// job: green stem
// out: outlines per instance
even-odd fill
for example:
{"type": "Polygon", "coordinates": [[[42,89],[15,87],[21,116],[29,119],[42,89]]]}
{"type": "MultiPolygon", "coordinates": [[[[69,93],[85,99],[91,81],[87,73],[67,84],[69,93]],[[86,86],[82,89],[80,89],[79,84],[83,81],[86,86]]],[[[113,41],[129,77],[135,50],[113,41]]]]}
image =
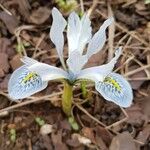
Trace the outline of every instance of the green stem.
{"type": "Polygon", "coordinates": [[[86,83],[86,81],[82,81],[81,84],[82,97],[85,99],[87,96],[86,83]]]}
{"type": "Polygon", "coordinates": [[[64,82],[64,90],[62,98],[62,108],[64,112],[68,117],[71,116],[71,109],[72,105],[73,93],[73,86],[68,83],[69,82],[64,82]]]}

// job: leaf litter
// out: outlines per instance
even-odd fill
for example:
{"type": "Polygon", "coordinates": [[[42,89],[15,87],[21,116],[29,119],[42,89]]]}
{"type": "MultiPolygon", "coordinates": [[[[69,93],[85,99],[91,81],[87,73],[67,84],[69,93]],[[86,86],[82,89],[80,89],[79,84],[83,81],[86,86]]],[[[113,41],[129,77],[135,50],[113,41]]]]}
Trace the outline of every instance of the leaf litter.
{"type": "MultiPolygon", "coordinates": [[[[92,96],[84,103],[79,105],[84,109],[80,109],[76,106],[73,110],[73,113],[80,126],[80,129],[78,133],[74,133],[61,110],[60,102],[61,98],[57,93],[62,92],[62,86],[58,83],[53,84],[51,81],[49,87],[45,90],[31,99],[32,100],[36,99],[39,96],[42,100],[19,107],[9,110],[5,118],[5,115],[0,116],[1,120],[0,149],[6,150],[17,149],[41,149],[59,150],[60,148],[65,150],[69,149],[84,150],[82,149],[122,150],[126,149],[130,150],[146,150],[150,149],[150,128],[149,123],[150,119],[149,102],[149,97],[150,91],[149,89],[150,71],[148,66],[145,70],[144,67],[150,63],[149,42],[150,44],[149,31],[149,4],[144,4],[144,1],[134,1],[130,2],[126,0],[108,1],[108,4],[104,1],[99,2],[98,0],[92,1],[84,0],[83,5],[85,11],[95,8],[91,13],[92,25],[96,31],[100,23],[107,18],[107,12],[114,14],[116,21],[115,32],[114,36],[109,37],[111,49],[119,45],[125,46],[121,60],[117,65],[121,69],[117,70],[127,77],[131,83],[135,94],[133,106],[124,110],[127,114],[127,118],[121,122],[120,121],[126,117],[121,109],[117,106],[111,103],[104,101],[102,97],[98,96],[94,91],[92,85],[88,89],[92,96]],[[40,128],[34,121],[37,116],[41,117],[45,120],[46,124],[53,125],[54,130],[49,134],[40,136],[40,128]],[[16,131],[17,137],[15,143],[11,143],[9,135],[9,128],[12,124],[16,131]],[[53,90],[54,88],[56,95],[52,98],[48,96],[47,97],[43,97],[45,93],[51,95],[53,90]],[[125,64],[124,65],[126,58],[131,58],[131,55],[135,57],[125,64]],[[97,121],[103,122],[104,126],[100,125],[97,121]],[[93,117],[89,116],[90,113],[93,117]]],[[[49,26],[51,22],[51,8],[58,4],[54,2],[46,1],[12,0],[14,1],[4,1],[1,3],[0,20],[0,74],[0,106],[1,110],[8,107],[10,105],[17,105],[14,103],[10,104],[6,93],[8,80],[12,71],[19,67],[21,64],[19,60],[23,55],[17,52],[16,48],[18,44],[15,34],[16,29],[21,25],[34,24],[34,30],[30,30],[27,28],[22,29],[19,36],[22,43],[27,42],[28,46],[24,44],[27,55],[47,63],[60,66],[57,55],[54,51],[53,46],[49,40],[48,36],[49,32],[49,26]]],[[[92,57],[86,66],[94,66],[105,63],[110,49],[106,44],[102,52],[92,57]]],[[[75,89],[75,97],[79,99],[80,91],[77,86],[75,89]]],[[[78,0],[78,8],[74,8],[78,11],[80,11],[80,3],[78,0]]],[[[65,11],[63,15],[67,15],[65,11]]],[[[65,56],[67,55],[65,50],[65,56]]]]}

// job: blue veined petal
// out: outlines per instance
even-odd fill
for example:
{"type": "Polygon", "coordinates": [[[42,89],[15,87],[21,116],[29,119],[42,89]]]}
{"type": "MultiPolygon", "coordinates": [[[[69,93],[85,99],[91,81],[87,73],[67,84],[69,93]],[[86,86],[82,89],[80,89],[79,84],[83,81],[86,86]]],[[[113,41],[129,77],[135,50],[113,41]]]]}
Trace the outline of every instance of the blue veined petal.
{"type": "Polygon", "coordinates": [[[57,8],[53,8],[52,11],[53,22],[50,30],[50,38],[52,42],[53,42],[56,47],[57,52],[59,56],[61,62],[64,68],[66,68],[65,65],[63,55],[64,38],[63,33],[65,28],[67,24],[66,20],[64,19],[62,15],[57,8]]]}
{"type": "Polygon", "coordinates": [[[8,86],[8,92],[10,97],[14,100],[22,99],[30,96],[46,88],[48,84],[48,82],[42,81],[41,77],[37,74],[34,72],[29,71],[25,65],[21,67],[16,70],[12,75],[9,81],[8,86]]]}
{"type": "Polygon", "coordinates": [[[108,75],[103,82],[97,82],[95,86],[96,89],[106,100],[111,101],[122,107],[129,107],[132,103],[133,98],[133,94],[132,89],[129,83],[120,75],[116,73],[112,73],[108,75]]]}
{"type": "Polygon", "coordinates": [[[91,27],[91,22],[88,16],[89,15],[84,14],[82,18],[80,19],[78,15],[74,12],[72,12],[69,16],[68,20],[67,33],[68,45],[69,49],[68,53],[69,51],[69,57],[70,55],[74,50],[75,52],[75,50],[80,52],[80,54],[82,54],[84,49],[86,45],[89,41],[91,38],[92,33],[91,32],[92,28],[91,27]]]}
{"type": "Polygon", "coordinates": [[[66,62],[67,62],[67,65],[70,71],[74,74],[78,74],[83,67],[87,62],[88,60],[86,56],[87,55],[82,55],[79,51],[75,50],[72,52],[71,53],[69,58],[68,58],[66,62]]]}
{"type": "Polygon", "coordinates": [[[100,28],[94,35],[90,41],[88,45],[87,51],[87,55],[89,59],[93,54],[94,54],[101,50],[104,45],[104,44],[106,40],[106,31],[107,27],[111,25],[114,21],[114,18],[112,17],[110,18],[109,18],[104,22],[100,28]]]}

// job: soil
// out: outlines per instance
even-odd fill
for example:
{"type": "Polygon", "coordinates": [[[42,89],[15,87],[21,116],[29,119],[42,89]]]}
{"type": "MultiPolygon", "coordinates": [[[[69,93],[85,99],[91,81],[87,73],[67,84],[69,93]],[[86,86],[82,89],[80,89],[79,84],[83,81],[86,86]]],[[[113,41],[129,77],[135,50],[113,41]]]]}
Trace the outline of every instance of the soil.
{"type": "MultiPolygon", "coordinates": [[[[77,0],[71,7],[68,1],[65,6],[60,2],[66,0],[0,0],[0,150],[150,150],[150,86],[150,26],[150,1],[146,0],[100,0],[77,0]],[[48,87],[43,91],[21,101],[17,102],[12,102],[8,95],[7,91],[9,78],[13,71],[22,65],[20,58],[25,55],[27,55],[40,61],[54,66],[61,67],[61,64],[54,46],[50,40],[49,35],[49,31],[52,21],[51,11],[53,7],[57,7],[66,19],[72,10],[80,14],[84,9],[84,12],[90,12],[90,17],[92,24],[93,32],[97,31],[102,23],[109,16],[114,16],[115,20],[115,26],[110,27],[107,35],[108,39],[102,51],[91,57],[86,67],[96,66],[107,62],[115,48],[119,46],[123,46],[124,51],[115,68],[120,74],[124,75],[131,84],[134,94],[134,100],[132,106],[125,109],[121,108],[113,103],[107,101],[96,92],[93,84],[87,84],[88,96],[87,100],[83,98],[81,92],[79,84],[74,87],[74,102],[72,112],[79,126],[79,130],[73,130],[61,108],[61,97],[63,90],[63,86],[61,82],[50,81],[48,87]],[[41,134],[43,125],[48,130],[48,134],[41,134]]],[[[67,42],[66,40],[64,51],[65,59],[67,56],[67,42]]]]}

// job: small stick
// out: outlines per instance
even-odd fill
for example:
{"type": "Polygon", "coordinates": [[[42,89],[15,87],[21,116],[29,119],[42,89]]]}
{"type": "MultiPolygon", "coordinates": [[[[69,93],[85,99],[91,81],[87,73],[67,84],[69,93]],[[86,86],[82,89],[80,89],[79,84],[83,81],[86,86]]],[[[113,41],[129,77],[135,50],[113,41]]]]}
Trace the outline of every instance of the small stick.
{"type": "Polygon", "coordinates": [[[123,122],[124,122],[128,119],[128,115],[125,110],[121,107],[120,108],[125,116],[125,118],[123,118],[123,119],[116,122],[104,128],[108,129],[113,128],[111,127],[117,126],[123,122]]]}
{"type": "MultiPolygon", "coordinates": [[[[109,45],[108,54],[108,62],[113,58],[114,50],[113,46],[114,48],[114,43],[115,29],[115,24],[114,23],[109,26],[109,30],[108,35],[109,33],[108,40],[108,47],[109,45]]],[[[109,17],[115,16],[113,14],[113,12],[110,4],[108,2],[108,11],[109,17]]]]}
{"type": "Polygon", "coordinates": [[[90,114],[81,106],[78,104],[73,102],[73,104],[77,107],[83,112],[90,118],[96,122],[100,125],[104,127],[106,127],[106,125],[101,122],[90,114]]]}
{"type": "Polygon", "coordinates": [[[84,7],[83,0],[80,0],[81,9],[82,15],[84,12],[84,7]]]}
{"type": "Polygon", "coordinates": [[[13,109],[17,109],[16,108],[31,104],[32,103],[40,101],[44,99],[56,96],[62,94],[62,92],[57,92],[59,93],[54,93],[50,95],[43,96],[38,98],[36,98],[32,99],[33,98],[31,97],[30,97],[32,100],[23,102],[18,104],[12,105],[14,106],[7,107],[3,109],[0,110],[0,114],[1,113],[5,111],[9,111],[13,109]]]}
{"type": "Polygon", "coordinates": [[[126,76],[124,77],[132,75],[145,69],[150,68],[150,64],[146,65],[142,67],[136,69],[127,73],[123,76],[126,76]]]}
{"type": "Polygon", "coordinates": [[[12,16],[12,13],[5,8],[1,3],[0,5],[1,9],[5,11],[7,14],[12,16]]]}
{"type": "Polygon", "coordinates": [[[92,6],[90,7],[87,14],[89,15],[87,16],[91,16],[91,15],[93,11],[93,9],[94,11],[98,3],[98,0],[93,0],[92,6]]]}

